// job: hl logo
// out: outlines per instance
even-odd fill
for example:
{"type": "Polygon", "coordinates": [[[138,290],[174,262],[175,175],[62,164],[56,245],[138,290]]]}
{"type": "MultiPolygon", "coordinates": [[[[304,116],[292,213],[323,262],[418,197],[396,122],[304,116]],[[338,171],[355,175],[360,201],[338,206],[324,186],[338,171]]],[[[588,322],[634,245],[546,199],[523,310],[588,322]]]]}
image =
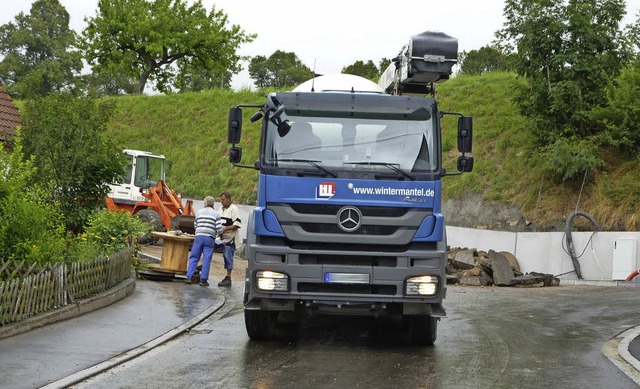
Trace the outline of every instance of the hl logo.
{"type": "Polygon", "coordinates": [[[322,182],[324,183],[320,183],[316,189],[316,199],[329,199],[335,195],[335,183],[331,182],[322,182]]]}

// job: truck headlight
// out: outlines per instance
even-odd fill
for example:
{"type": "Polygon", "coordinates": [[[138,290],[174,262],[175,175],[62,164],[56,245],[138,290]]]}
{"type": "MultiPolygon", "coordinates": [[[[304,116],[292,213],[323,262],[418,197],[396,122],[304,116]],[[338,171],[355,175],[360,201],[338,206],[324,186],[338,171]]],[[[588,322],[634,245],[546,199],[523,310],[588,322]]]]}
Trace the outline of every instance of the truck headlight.
{"type": "Polygon", "coordinates": [[[287,275],[283,273],[276,272],[270,271],[257,271],[256,274],[256,281],[257,289],[263,291],[268,291],[287,292],[289,289],[289,280],[287,275]]]}
{"type": "Polygon", "coordinates": [[[426,276],[419,276],[411,277],[407,279],[405,289],[406,295],[431,296],[436,294],[438,285],[438,278],[434,276],[424,275],[426,276]]]}

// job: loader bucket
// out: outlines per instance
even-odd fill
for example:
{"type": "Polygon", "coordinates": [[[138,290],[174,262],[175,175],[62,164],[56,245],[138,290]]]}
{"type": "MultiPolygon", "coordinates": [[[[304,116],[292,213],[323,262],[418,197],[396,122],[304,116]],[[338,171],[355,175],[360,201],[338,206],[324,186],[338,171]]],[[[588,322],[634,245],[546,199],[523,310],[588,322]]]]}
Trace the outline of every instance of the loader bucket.
{"type": "Polygon", "coordinates": [[[194,225],[195,216],[191,215],[177,215],[174,220],[174,226],[178,229],[184,233],[189,234],[195,234],[195,230],[194,225]]]}

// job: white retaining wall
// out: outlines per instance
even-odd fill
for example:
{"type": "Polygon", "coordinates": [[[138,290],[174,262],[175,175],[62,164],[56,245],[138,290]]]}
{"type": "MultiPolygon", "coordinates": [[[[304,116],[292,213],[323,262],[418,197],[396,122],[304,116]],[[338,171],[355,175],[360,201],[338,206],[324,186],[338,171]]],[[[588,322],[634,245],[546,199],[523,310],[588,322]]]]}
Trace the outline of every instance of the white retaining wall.
{"type": "MultiPolygon", "coordinates": [[[[510,232],[485,230],[448,226],[447,231],[448,244],[452,247],[464,247],[484,250],[507,251],[515,255],[518,260],[523,273],[536,272],[556,275],[565,280],[577,280],[571,257],[567,252],[565,233],[561,232],[510,232]]],[[[572,237],[575,255],[579,257],[582,276],[584,280],[601,281],[624,280],[627,276],[640,267],[640,232],[573,232],[572,237]],[[635,251],[627,249],[635,244],[635,251]]]]}
{"type": "MultiPolygon", "coordinates": [[[[518,260],[523,273],[536,272],[559,276],[563,281],[578,280],[570,256],[566,251],[565,234],[561,232],[512,232],[475,229],[451,226],[447,226],[447,239],[450,247],[464,247],[487,251],[507,251],[515,255],[518,260]]],[[[624,280],[627,276],[640,267],[640,232],[573,232],[572,237],[575,253],[579,258],[583,280],[588,281],[605,281],[624,280]],[[635,241],[635,252],[626,252],[620,248],[628,248],[630,241],[635,241]],[[622,246],[616,246],[616,241],[624,241],[622,246]],[[613,252],[617,252],[615,261],[613,252]]],[[[246,223],[254,206],[238,205],[242,222],[246,223]]],[[[246,227],[239,231],[240,243],[246,239],[246,227]]],[[[202,201],[195,200],[194,205],[197,210],[202,207],[202,201]]],[[[219,209],[220,203],[215,203],[215,209],[219,209]]]]}

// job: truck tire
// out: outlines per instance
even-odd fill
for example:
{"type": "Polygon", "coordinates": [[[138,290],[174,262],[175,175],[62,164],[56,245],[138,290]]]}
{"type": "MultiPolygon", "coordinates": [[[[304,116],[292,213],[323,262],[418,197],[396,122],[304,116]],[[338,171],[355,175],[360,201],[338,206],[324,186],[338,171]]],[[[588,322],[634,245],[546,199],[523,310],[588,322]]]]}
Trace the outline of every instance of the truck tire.
{"type": "Polygon", "coordinates": [[[276,312],[257,310],[249,310],[245,309],[244,312],[245,324],[248,336],[253,340],[268,340],[272,337],[274,330],[276,316],[276,312]]]}
{"type": "Polygon", "coordinates": [[[409,331],[412,343],[416,345],[427,346],[433,345],[437,337],[437,323],[438,319],[429,315],[417,315],[413,316],[408,316],[409,324],[409,331]]]}
{"type": "MultiPolygon", "coordinates": [[[[150,209],[143,209],[136,213],[136,214],[141,220],[150,224],[154,227],[152,231],[165,231],[165,229],[159,214],[155,211],[150,209]]],[[[151,236],[151,234],[147,234],[138,240],[140,244],[155,244],[158,239],[151,236]]]]}

